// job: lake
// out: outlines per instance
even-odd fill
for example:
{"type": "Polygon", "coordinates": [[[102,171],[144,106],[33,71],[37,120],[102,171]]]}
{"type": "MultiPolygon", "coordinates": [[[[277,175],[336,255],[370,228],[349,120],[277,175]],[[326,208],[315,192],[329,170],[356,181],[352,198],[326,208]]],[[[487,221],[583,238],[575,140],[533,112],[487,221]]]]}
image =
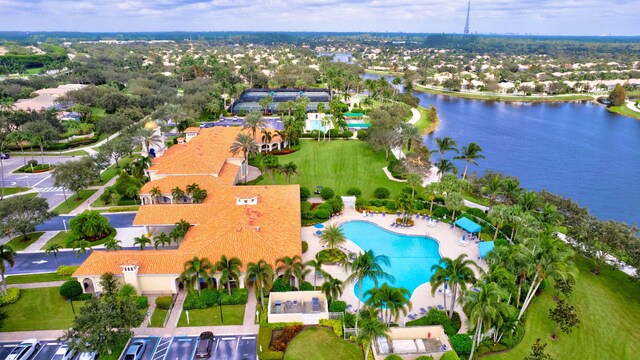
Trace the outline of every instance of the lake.
{"type": "MultiPolygon", "coordinates": [[[[486,159],[480,159],[478,167],[470,167],[470,172],[477,171],[481,174],[486,168],[518,177],[523,187],[533,190],[543,189],[571,198],[589,209],[593,214],[601,219],[613,219],[630,223],[640,223],[640,182],[640,121],[608,112],[603,106],[588,102],[542,103],[510,103],[465,99],[421,92],[414,92],[423,107],[435,106],[441,121],[436,131],[425,137],[425,142],[430,149],[435,149],[435,138],[448,136],[457,141],[459,148],[475,140],[482,148],[486,159]]],[[[376,74],[366,74],[364,78],[377,78],[376,74]]],[[[465,164],[457,162],[461,173],[465,164]]]]}

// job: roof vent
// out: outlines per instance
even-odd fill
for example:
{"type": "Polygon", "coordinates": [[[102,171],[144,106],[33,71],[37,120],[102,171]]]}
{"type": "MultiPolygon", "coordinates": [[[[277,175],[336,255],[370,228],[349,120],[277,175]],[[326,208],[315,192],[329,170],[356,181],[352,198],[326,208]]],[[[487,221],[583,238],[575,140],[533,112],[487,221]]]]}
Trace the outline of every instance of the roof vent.
{"type": "Polygon", "coordinates": [[[236,228],[237,232],[241,232],[242,231],[242,227],[240,226],[239,226],[236,228]]]}
{"type": "Polygon", "coordinates": [[[260,226],[256,226],[256,231],[259,232],[261,230],[260,226]]]}

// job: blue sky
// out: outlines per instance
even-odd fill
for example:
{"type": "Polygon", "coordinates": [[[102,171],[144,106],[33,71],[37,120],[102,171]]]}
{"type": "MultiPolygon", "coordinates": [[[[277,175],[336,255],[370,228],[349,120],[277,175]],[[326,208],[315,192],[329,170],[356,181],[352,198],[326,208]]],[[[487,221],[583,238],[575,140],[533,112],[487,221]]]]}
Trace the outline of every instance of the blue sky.
{"type": "MultiPolygon", "coordinates": [[[[463,32],[468,0],[211,0],[0,0],[0,30],[125,31],[367,31],[392,32],[463,32]]],[[[640,35],[640,0],[472,0],[471,31],[482,33],[519,33],[571,35],[640,35]]]]}

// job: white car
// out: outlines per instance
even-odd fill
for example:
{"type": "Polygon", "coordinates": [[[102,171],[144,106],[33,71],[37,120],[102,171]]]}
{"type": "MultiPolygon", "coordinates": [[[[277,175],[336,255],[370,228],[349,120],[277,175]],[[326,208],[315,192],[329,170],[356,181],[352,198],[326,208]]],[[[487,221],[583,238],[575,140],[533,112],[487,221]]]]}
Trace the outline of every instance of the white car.
{"type": "Polygon", "coordinates": [[[94,351],[92,352],[84,352],[80,354],[76,360],[96,360],[98,357],[98,353],[94,351]]]}
{"type": "Polygon", "coordinates": [[[26,360],[36,352],[36,350],[40,348],[40,345],[37,339],[28,339],[17,345],[5,359],[6,360],[26,360]]]}
{"type": "Polygon", "coordinates": [[[69,347],[65,344],[58,349],[54,355],[51,360],[72,360],[75,354],[75,350],[69,349],[69,347]]]}

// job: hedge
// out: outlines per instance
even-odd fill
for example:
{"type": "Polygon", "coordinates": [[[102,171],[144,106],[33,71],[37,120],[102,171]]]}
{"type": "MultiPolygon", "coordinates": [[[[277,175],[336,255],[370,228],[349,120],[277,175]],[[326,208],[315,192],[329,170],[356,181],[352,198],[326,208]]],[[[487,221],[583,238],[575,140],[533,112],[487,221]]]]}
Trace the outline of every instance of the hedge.
{"type": "Polygon", "coordinates": [[[315,290],[313,286],[314,285],[309,282],[305,281],[300,285],[299,290],[300,291],[310,291],[315,290]]]}
{"type": "Polygon", "coordinates": [[[311,193],[309,189],[305,187],[300,187],[300,198],[302,201],[306,201],[311,195],[311,193]]]}
{"type": "Polygon", "coordinates": [[[330,214],[327,210],[323,209],[320,209],[315,212],[315,216],[316,218],[321,220],[325,220],[329,219],[330,215],[330,214]]]}
{"type": "Polygon", "coordinates": [[[59,266],[56,272],[57,275],[60,276],[71,276],[79,267],[80,266],[75,266],[61,265],[63,266],[59,266]]]}
{"type": "Polygon", "coordinates": [[[136,299],[136,307],[139,309],[145,309],[149,307],[148,297],[146,296],[138,296],[136,299]]]}
{"type": "Polygon", "coordinates": [[[19,300],[21,291],[17,288],[8,288],[5,294],[6,295],[1,296],[0,299],[0,306],[3,306],[17,302],[19,300]]]}
{"type": "Polygon", "coordinates": [[[435,359],[431,356],[426,356],[422,355],[424,356],[420,356],[414,360],[433,360],[435,359]]]}
{"type": "Polygon", "coordinates": [[[346,309],[347,305],[345,301],[333,301],[329,306],[329,312],[344,312],[346,309]]]}
{"type": "Polygon", "coordinates": [[[390,192],[387,188],[383,187],[379,187],[374,190],[374,197],[378,199],[385,199],[389,197],[390,196],[390,192]]]}
{"type": "Polygon", "coordinates": [[[161,296],[157,298],[156,297],[155,303],[157,308],[168,310],[170,307],[173,300],[173,296],[161,296]]]}
{"type": "Polygon", "coordinates": [[[342,321],[341,321],[337,319],[320,319],[319,322],[319,326],[329,327],[333,329],[335,335],[339,337],[343,337],[343,330],[342,321]]]}
{"type": "Polygon", "coordinates": [[[452,347],[459,356],[467,357],[470,355],[472,346],[472,340],[469,335],[465,334],[456,334],[449,337],[449,341],[452,347]]]}
{"type": "Polygon", "coordinates": [[[200,294],[194,291],[188,293],[185,299],[183,307],[184,310],[203,309],[217,305],[219,298],[222,305],[235,305],[246,304],[248,299],[248,293],[247,289],[233,289],[230,297],[225,289],[219,291],[215,289],[203,289],[200,294]]]}
{"type": "Polygon", "coordinates": [[[90,300],[93,296],[93,294],[87,293],[83,293],[74,297],[73,300],[80,301],[85,301],[90,300]]]}
{"type": "Polygon", "coordinates": [[[335,195],[335,193],[332,188],[328,187],[321,188],[320,195],[323,200],[327,200],[333,198],[335,195]]]}
{"type": "Polygon", "coordinates": [[[403,360],[403,358],[398,355],[394,354],[392,354],[387,356],[383,359],[386,360],[403,360]]]}
{"type": "Polygon", "coordinates": [[[69,280],[62,284],[59,290],[61,296],[66,299],[72,299],[79,295],[83,293],[82,285],[76,280],[69,280]]]}
{"type": "Polygon", "coordinates": [[[460,360],[459,356],[457,355],[455,351],[451,350],[446,352],[441,356],[440,360],[460,360]]]}
{"type": "Polygon", "coordinates": [[[139,210],[139,206],[120,206],[116,207],[110,207],[108,208],[108,212],[128,212],[137,211],[139,210]]]}
{"type": "Polygon", "coordinates": [[[302,241],[301,248],[303,254],[307,252],[308,250],[309,245],[308,244],[306,241],[302,241]]]}

